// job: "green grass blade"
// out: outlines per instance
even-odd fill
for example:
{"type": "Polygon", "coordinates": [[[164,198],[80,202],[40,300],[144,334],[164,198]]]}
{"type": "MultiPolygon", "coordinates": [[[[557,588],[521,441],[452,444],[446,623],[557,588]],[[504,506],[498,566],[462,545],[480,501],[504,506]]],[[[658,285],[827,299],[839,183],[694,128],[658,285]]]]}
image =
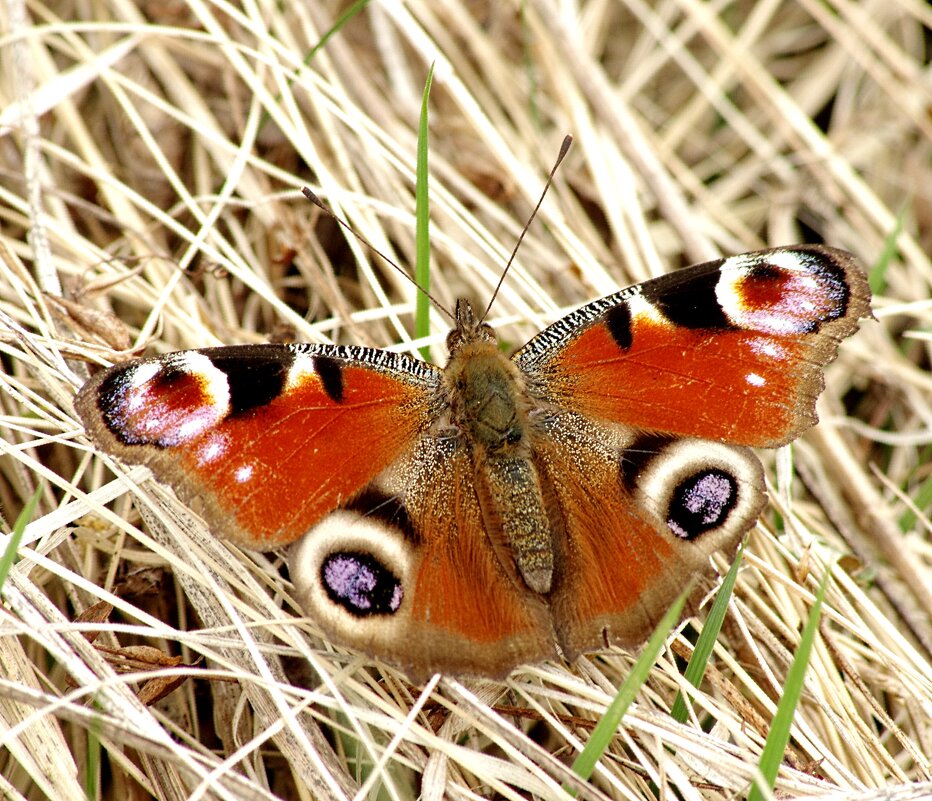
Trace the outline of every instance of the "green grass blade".
{"type": "Polygon", "coordinates": [[[327,43],[342,27],[367,6],[370,0],[358,0],[345,11],[341,14],[331,27],[321,38],[304,59],[304,64],[308,65],[316,55],[327,43]]]}
{"type": "MultiPolygon", "coordinates": [[[[819,623],[822,604],[824,600],[831,570],[827,569],[819,588],[808,619],[801,636],[799,646],[787,674],[785,688],[777,707],[759,762],[759,770],[769,789],[772,790],[789,741],[796,708],[804,687],[804,680],[819,623]]],[[[759,784],[755,781],[748,796],[748,801],[764,801],[765,795],[759,784]]]]}
{"type": "Polygon", "coordinates": [[[84,787],[86,800],[91,801],[100,798],[99,791],[99,782],[101,771],[101,743],[102,723],[100,715],[96,714],[98,710],[98,706],[95,700],[94,705],[95,714],[91,717],[87,735],[87,751],[85,757],[85,765],[86,769],[84,787]]]}
{"type": "Polygon", "coordinates": [[[0,587],[2,587],[16,559],[19,546],[27,524],[32,520],[42,490],[40,486],[23,508],[15,522],[6,548],[0,558],[0,587]]]}
{"type": "MultiPolygon", "coordinates": [[[[323,35],[318,42],[303,59],[304,66],[308,66],[317,54],[329,41],[335,35],[354,17],[358,14],[369,4],[370,0],[358,0],[343,12],[334,23],[323,35]]],[[[259,125],[261,130],[272,118],[268,111],[264,111],[259,125]]],[[[277,93],[275,97],[276,102],[280,102],[283,94],[277,93]]]]}
{"type": "MultiPolygon", "coordinates": [[[[695,687],[699,688],[715,643],[722,627],[747,542],[743,542],[737,552],[734,561],[724,579],[695,646],[691,657],[683,676],[695,687]]],[[[685,700],[681,692],[677,694],[670,715],[679,722],[685,722],[688,714],[685,700]]]]}
{"type": "MultiPolygon", "coordinates": [[[[693,588],[689,586],[673,603],[658,625],[609,707],[593,731],[586,745],[573,764],[572,769],[581,778],[588,781],[598,761],[607,749],[620,725],[624,715],[647,678],[663,647],[667,637],[682,615],[684,605],[693,588]]],[[[575,794],[567,787],[568,792],[575,794]]]]}
{"type": "Polygon", "coordinates": [[[876,261],[869,271],[868,280],[871,291],[875,296],[884,292],[887,284],[886,276],[889,265],[898,252],[898,239],[903,227],[903,220],[909,206],[904,205],[897,217],[893,228],[885,239],[883,248],[876,261]]]}
{"type": "MultiPolygon", "coordinates": [[[[416,184],[416,244],[415,281],[419,289],[416,296],[415,319],[415,338],[423,338],[429,334],[430,290],[429,194],[428,185],[429,116],[428,104],[434,69],[433,63],[428,73],[423,94],[418,133],[416,184]]],[[[425,346],[420,349],[421,357],[430,361],[430,350],[425,346]]]]}
{"type": "MultiPolygon", "coordinates": [[[[922,514],[932,506],[932,476],[928,476],[912,493],[913,506],[906,509],[899,519],[899,528],[905,533],[913,530],[918,521],[917,509],[922,514]]],[[[910,481],[919,478],[918,472],[924,471],[923,466],[932,462],[932,450],[928,447],[920,451],[910,481]]],[[[908,488],[904,488],[904,493],[909,492],[908,488]]]]}

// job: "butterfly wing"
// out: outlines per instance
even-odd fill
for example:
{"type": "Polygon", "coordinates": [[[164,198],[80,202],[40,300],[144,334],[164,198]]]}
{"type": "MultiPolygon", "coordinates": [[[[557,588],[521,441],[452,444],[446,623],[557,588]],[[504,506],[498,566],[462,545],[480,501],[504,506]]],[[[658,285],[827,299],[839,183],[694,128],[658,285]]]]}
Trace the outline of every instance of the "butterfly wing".
{"type": "Polygon", "coordinates": [[[288,560],[301,605],[333,641],[401,665],[410,676],[425,677],[438,670],[459,674],[503,675],[519,663],[555,655],[553,631],[548,608],[522,584],[485,529],[474,484],[474,467],[462,440],[436,424],[444,406],[441,371],[426,363],[378,350],[334,346],[260,345],[186,351],[116,366],[87,382],[74,403],[95,445],[129,463],[143,463],[204,517],[214,534],[262,551],[302,538],[288,560]]]}
{"type": "Polygon", "coordinates": [[[633,287],[579,309],[533,338],[514,358],[527,377],[529,393],[539,405],[533,450],[554,523],[557,570],[549,599],[558,640],[566,657],[609,644],[633,645],[644,641],[671,603],[692,580],[709,573],[709,555],[720,550],[730,553],[755,522],[766,501],[761,464],[746,446],[778,446],[792,439],[816,421],[814,403],[823,386],[822,367],[835,357],[839,340],[853,332],[858,318],[869,314],[867,281],[847,254],[826,248],[805,246],[761,252],[703,264],[633,287]]]}
{"type": "Polygon", "coordinates": [[[765,251],[690,268],[589,304],[539,334],[514,357],[527,392],[530,457],[538,474],[555,555],[552,588],[545,596],[532,592],[519,575],[512,549],[480,498],[484,480],[468,436],[447,426],[450,398],[442,370],[384,351],[333,346],[246,346],[185,352],[115,367],[87,382],[75,405],[94,443],[126,462],[144,463],[203,515],[215,533],[254,548],[269,549],[309,533],[292,553],[292,576],[304,608],[334,641],[395,662],[416,678],[434,671],[501,677],[516,665],[555,655],[554,635],[566,657],[609,643],[641,642],[690,577],[706,572],[710,552],[731,548],[754,522],[765,501],[761,466],[743,445],[773,446],[785,443],[815,422],[814,403],[823,383],[821,368],[869,309],[866,282],[847,254],[816,246],[765,251]]]}
{"type": "Polygon", "coordinates": [[[474,466],[462,439],[446,431],[424,435],[410,452],[396,462],[349,505],[324,519],[293,549],[288,563],[301,606],[322,628],[330,640],[399,665],[415,683],[438,671],[456,675],[502,677],[517,665],[555,656],[553,628],[547,605],[521,582],[509,557],[501,558],[502,543],[493,542],[485,525],[475,489],[474,466]]]}
{"type": "Polygon", "coordinates": [[[677,596],[695,579],[700,579],[710,571],[709,555],[719,550],[732,554],[743,534],[753,526],[766,501],[761,464],[747,448],[687,438],[640,433],[626,427],[601,425],[569,411],[549,418],[535,448],[539,472],[550,501],[552,519],[563,529],[556,538],[557,568],[549,600],[558,640],[566,658],[611,644],[634,646],[644,641],[677,596]]]}
{"type": "Polygon", "coordinates": [[[299,538],[324,515],[350,499],[410,446],[428,426],[443,372],[431,365],[397,354],[367,348],[273,344],[226,347],[183,352],[118,365],[94,377],[81,390],[74,404],[93,442],[125,462],[145,464],[203,516],[213,532],[253,549],[267,550],[299,538]]]}
{"type": "Polygon", "coordinates": [[[838,342],[855,330],[858,318],[870,314],[867,281],[848,253],[820,246],[799,246],[758,252],[697,265],[641,284],[586,305],[544,330],[513,357],[528,377],[531,393],[545,405],[572,410],[589,417],[645,429],[760,447],[775,447],[786,443],[816,422],[815,402],[824,385],[822,367],[836,356],[838,342]]]}

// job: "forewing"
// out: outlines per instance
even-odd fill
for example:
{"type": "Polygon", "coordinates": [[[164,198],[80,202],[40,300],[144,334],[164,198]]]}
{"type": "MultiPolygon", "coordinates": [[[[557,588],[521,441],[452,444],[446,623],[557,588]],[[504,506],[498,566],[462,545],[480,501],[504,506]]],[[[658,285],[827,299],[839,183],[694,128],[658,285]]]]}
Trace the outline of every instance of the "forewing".
{"type": "Polygon", "coordinates": [[[202,514],[215,534],[252,548],[266,551],[300,537],[324,515],[347,501],[410,447],[420,433],[429,428],[442,372],[426,363],[380,350],[334,346],[290,345],[256,345],[188,351],[118,365],[94,377],[81,390],[74,404],[93,443],[126,462],[144,464],[202,514]]]}
{"type": "Polygon", "coordinates": [[[815,402],[824,385],[822,367],[836,356],[839,341],[854,332],[858,319],[870,314],[867,280],[848,253],[819,246],[800,246],[758,252],[702,264],[632,287],[583,307],[544,330],[513,357],[527,376],[531,391],[543,405],[575,411],[593,419],[645,429],[747,445],[773,447],[786,443],[816,422],[815,402]]]}

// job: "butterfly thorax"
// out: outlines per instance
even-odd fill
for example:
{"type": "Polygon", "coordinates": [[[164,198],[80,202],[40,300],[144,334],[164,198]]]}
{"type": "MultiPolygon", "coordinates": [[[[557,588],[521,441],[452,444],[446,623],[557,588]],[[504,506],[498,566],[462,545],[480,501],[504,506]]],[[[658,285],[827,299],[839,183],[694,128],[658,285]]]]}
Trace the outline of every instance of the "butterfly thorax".
{"type": "Polygon", "coordinates": [[[472,446],[490,454],[503,454],[522,449],[525,436],[526,418],[523,388],[520,381],[520,375],[512,363],[498,351],[494,343],[481,341],[466,344],[451,358],[446,371],[452,423],[469,439],[472,446]]]}
{"type": "Polygon", "coordinates": [[[479,450],[483,455],[518,456],[528,453],[526,438],[528,401],[523,376],[515,364],[500,351],[494,332],[491,327],[477,319],[470,303],[461,299],[456,306],[456,325],[447,338],[450,355],[445,371],[445,378],[452,423],[464,434],[473,450],[479,450]]]}
{"type": "Polygon", "coordinates": [[[528,413],[530,404],[522,374],[515,364],[500,351],[492,328],[477,319],[467,301],[457,303],[457,324],[448,337],[450,356],[445,372],[451,421],[460,432],[472,459],[477,493],[486,527],[493,540],[506,544],[502,559],[512,558],[523,582],[535,592],[546,593],[550,590],[554,563],[551,527],[545,508],[538,474],[533,462],[528,436],[528,413]]]}

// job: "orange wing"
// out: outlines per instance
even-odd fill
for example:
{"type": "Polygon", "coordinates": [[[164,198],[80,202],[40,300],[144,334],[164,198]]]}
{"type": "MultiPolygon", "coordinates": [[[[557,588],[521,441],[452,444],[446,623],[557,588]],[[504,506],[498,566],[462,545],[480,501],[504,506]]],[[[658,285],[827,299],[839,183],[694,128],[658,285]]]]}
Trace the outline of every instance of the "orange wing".
{"type": "Polygon", "coordinates": [[[835,357],[839,341],[854,331],[858,318],[870,315],[867,280],[847,253],[819,246],[801,246],[753,253],[699,265],[630,288],[581,308],[534,337],[514,358],[528,377],[532,393],[546,403],[600,420],[651,430],[762,447],[783,445],[816,422],[815,402],[824,385],[822,367],[835,357]]]}
{"type": "Polygon", "coordinates": [[[301,345],[260,345],[227,347],[184,352],[119,365],[96,376],[82,388],[74,404],[94,443],[127,462],[144,464],[202,514],[214,532],[248,547],[265,550],[293,541],[314,525],[322,516],[348,500],[404,452],[427,427],[442,374],[436,367],[401,355],[365,348],[301,345]]]}
{"type": "Polygon", "coordinates": [[[330,640],[400,665],[412,681],[418,682],[437,672],[502,678],[516,666],[556,656],[552,621],[545,601],[523,584],[515,569],[513,557],[485,529],[474,483],[474,469],[462,439],[428,434],[421,438],[411,452],[394,464],[349,505],[324,519],[291,551],[289,566],[302,608],[322,627],[330,640]]]}
{"type": "Polygon", "coordinates": [[[535,457],[563,537],[554,537],[558,567],[549,601],[558,640],[566,659],[611,644],[631,646],[643,643],[671,604],[693,579],[700,579],[710,572],[709,555],[722,549],[730,557],[741,537],[753,526],[766,500],[761,464],[747,448],[702,440],[641,434],[625,427],[599,425],[570,412],[549,419],[546,430],[535,440],[535,457]]]}

